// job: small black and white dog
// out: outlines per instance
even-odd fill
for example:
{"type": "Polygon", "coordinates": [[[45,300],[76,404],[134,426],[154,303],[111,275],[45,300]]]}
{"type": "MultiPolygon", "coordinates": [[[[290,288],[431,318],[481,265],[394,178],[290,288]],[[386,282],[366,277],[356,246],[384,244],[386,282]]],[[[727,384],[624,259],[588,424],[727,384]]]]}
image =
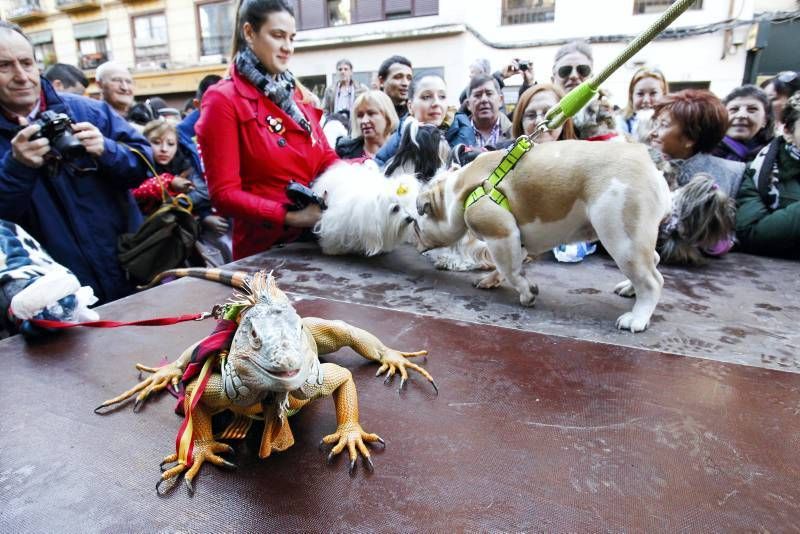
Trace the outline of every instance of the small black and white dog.
{"type": "Polygon", "coordinates": [[[410,117],[403,123],[403,132],[400,144],[394,156],[388,161],[384,173],[388,178],[400,174],[413,174],[420,183],[427,183],[447,163],[450,153],[450,148],[441,129],[435,126],[422,124],[410,117]]]}

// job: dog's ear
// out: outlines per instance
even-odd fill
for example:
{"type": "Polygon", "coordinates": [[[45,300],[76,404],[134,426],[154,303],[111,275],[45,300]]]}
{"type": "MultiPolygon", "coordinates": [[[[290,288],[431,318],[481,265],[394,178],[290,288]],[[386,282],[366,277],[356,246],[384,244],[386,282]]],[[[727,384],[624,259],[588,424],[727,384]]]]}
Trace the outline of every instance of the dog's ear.
{"type": "Polygon", "coordinates": [[[420,216],[430,215],[432,211],[432,206],[430,198],[430,192],[425,192],[420,194],[417,198],[417,211],[420,216]]]}

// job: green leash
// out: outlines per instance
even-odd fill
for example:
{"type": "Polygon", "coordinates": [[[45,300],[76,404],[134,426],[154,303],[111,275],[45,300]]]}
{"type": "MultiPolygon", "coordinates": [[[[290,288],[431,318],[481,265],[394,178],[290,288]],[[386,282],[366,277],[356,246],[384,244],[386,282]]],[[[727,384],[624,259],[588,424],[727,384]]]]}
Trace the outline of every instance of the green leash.
{"type": "Polygon", "coordinates": [[[696,0],[679,0],[673,4],[643,33],[636,38],[600,73],[576,87],[561,99],[555,106],[548,111],[545,117],[531,134],[519,137],[509,150],[504,158],[491,174],[486,182],[472,191],[467,198],[464,205],[465,210],[486,195],[497,204],[510,212],[510,208],[507,197],[496,187],[514,167],[522,156],[528,152],[534,145],[533,141],[542,133],[559,127],[576,114],[594,98],[600,85],[620,67],[665,29],[696,0]],[[486,183],[491,184],[487,192],[486,183]]]}
{"type": "Polygon", "coordinates": [[[665,29],[696,0],[679,0],[673,4],[644,32],[635,39],[600,73],[576,87],[561,99],[559,103],[548,111],[543,122],[538,126],[537,130],[544,124],[546,128],[551,130],[563,125],[566,120],[576,114],[594,98],[600,85],[620,67],[665,29]]]}

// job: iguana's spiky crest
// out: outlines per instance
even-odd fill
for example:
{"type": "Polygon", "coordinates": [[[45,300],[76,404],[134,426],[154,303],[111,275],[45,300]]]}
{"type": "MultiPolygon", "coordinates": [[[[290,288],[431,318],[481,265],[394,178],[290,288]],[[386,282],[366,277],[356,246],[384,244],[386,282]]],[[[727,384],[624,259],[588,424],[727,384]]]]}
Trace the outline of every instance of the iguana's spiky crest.
{"type": "Polygon", "coordinates": [[[288,297],[278,286],[276,280],[271,271],[267,272],[262,270],[254,273],[251,279],[245,281],[242,287],[234,292],[233,296],[228,300],[228,304],[237,307],[241,307],[239,317],[257,304],[290,304],[288,297]]]}

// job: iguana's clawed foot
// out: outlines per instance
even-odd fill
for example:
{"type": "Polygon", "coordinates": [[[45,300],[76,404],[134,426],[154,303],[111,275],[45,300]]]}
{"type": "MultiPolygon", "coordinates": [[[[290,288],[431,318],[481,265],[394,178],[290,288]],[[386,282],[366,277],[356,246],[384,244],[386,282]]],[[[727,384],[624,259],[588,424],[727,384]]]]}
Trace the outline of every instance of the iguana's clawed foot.
{"type": "Polygon", "coordinates": [[[218,453],[233,453],[234,449],[229,445],[212,440],[196,440],[193,449],[193,462],[190,468],[181,463],[167,469],[165,466],[178,460],[178,454],[172,454],[164,458],[160,465],[163,472],[160,480],[156,487],[159,494],[163,494],[160,490],[160,486],[164,483],[178,478],[181,474],[185,472],[184,481],[190,494],[194,493],[193,481],[203,464],[207,461],[219,466],[231,469],[235,469],[236,465],[219,456],[218,453]]]}
{"type": "Polygon", "coordinates": [[[328,455],[327,460],[329,464],[333,462],[334,457],[341,452],[347,447],[350,459],[349,470],[350,474],[354,476],[357,459],[359,452],[363,458],[366,468],[370,471],[374,471],[374,466],[370,457],[369,451],[365,443],[371,443],[378,442],[385,446],[385,442],[376,434],[365,433],[358,422],[351,423],[343,423],[338,426],[335,433],[323,437],[320,446],[325,445],[335,444],[328,455]]]}
{"type": "Polygon", "coordinates": [[[409,361],[408,358],[427,355],[427,351],[407,352],[402,352],[392,349],[387,349],[381,353],[379,362],[382,364],[376,373],[376,377],[386,373],[385,384],[390,384],[395,374],[399,371],[401,377],[400,388],[402,391],[408,379],[408,375],[407,368],[415,370],[428,380],[432,384],[438,396],[438,389],[431,375],[422,367],[409,361]]]}
{"type": "Polygon", "coordinates": [[[94,410],[97,414],[102,409],[124,401],[138,393],[134,405],[134,413],[138,410],[151,394],[163,390],[170,384],[177,389],[180,380],[183,373],[173,362],[164,366],[156,368],[150,367],[140,364],[136,364],[136,368],[141,372],[148,372],[153,374],[140,382],[136,386],[116,397],[108,400],[104,402],[94,410]]]}

